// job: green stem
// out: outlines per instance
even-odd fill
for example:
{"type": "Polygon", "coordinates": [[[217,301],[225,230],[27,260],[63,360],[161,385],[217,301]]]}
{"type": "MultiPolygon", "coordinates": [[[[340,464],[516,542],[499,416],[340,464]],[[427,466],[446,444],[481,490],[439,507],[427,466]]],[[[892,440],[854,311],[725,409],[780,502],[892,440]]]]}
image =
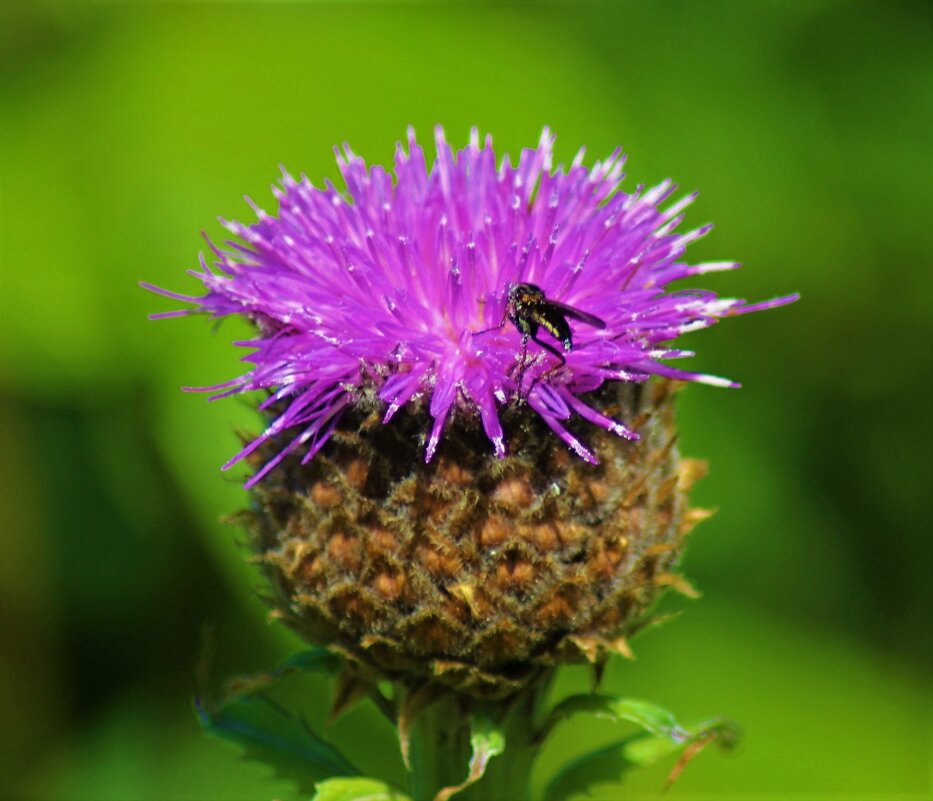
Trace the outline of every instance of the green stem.
{"type": "Polygon", "coordinates": [[[431,801],[442,788],[458,784],[464,780],[471,752],[469,722],[465,713],[463,699],[453,694],[445,693],[418,714],[412,726],[410,738],[409,755],[411,766],[411,779],[410,794],[413,801],[431,801]]]}
{"type": "Polygon", "coordinates": [[[480,702],[461,696],[446,693],[419,713],[412,727],[410,749],[411,773],[411,796],[414,801],[432,801],[440,789],[462,784],[467,777],[471,753],[470,734],[470,716],[480,704],[484,715],[497,721],[505,737],[505,752],[489,760],[482,778],[454,795],[454,801],[530,801],[530,781],[534,760],[541,746],[535,736],[542,721],[545,699],[552,675],[547,674],[518,694],[501,702],[480,702]]]}
{"type": "Polygon", "coordinates": [[[490,760],[481,780],[467,788],[455,797],[455,801],[526,801],[530,801],[530,781],[533,762],[538,750],[532,743],[533,728],[530,714],[531,698],[523,694],[509,710],[503,722],[502,729],[505,736],[506,748],[503,754],[490,760]]]}

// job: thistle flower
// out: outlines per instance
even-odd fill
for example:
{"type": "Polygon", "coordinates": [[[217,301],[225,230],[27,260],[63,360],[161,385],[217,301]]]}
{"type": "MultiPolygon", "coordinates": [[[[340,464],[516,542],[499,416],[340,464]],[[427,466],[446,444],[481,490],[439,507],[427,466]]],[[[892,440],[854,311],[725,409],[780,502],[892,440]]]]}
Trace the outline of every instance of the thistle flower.
{"type": "Polygon", "coordinates": [[[255,365],[246,375],[207,390],[221,392],[215,398],[258,389],[272,392],[261,408],[277,412],[268,428],[223,467],[227,469],[286,431],[293,436],[246,484],[252,487],[289,454],[298,450],[306,464],[329,440],[347,409],[364,405],[381,409],[385,425],[405,406],[428,409],[431,420],[423,457],[431,461],[449,418],[479,419],[497,457],[505,457],[508,446],[499,411],[524,401],[580,458],[596,464],[596,455],[567,428],[566,421],[576,416],[626,439],[638,439],[631,425],[604,414],[584,397],[609,382],[641,382],[654,375],[724,386],[738,386],[725,378],[677,369],[663,362],[693,355],[668,344],[678,336],[711,325],[721,318],[782,305],[796,299],[796,294],[754,304],[695,290],[665,291],[676,280],[741,266],[733,261],[688,265],[680,261],[686,245],[708,233],[709,225],[681,234],[674,233],[695,193],[661,209],[677,187],[670,180],[629,194],[620,190],[624,159],[619,149],[587,170],[581,148],[568,170],[552,169],[553,137],[546,128],[536,149],[525,149],[516,167],[506,157],[498,165],[490,136],[482,147],[475,128],[467,148],[454,155],[440,128],[435,131],[437,158],[430,168],[411,128],[408,132],[408,152],[397,145],[394,177],[381,166],[369,167],[345,145],[335,155],[348,191],[314,187],[304,175],[298,183],[283,169],[277,218],[254,206],[257,223],[221,222],[246,243],[230,242],[226,252],[212,245],[216,271],[202,254],[199,277],[209,292],[201,298],[144,286],[197,307],[153,317],[206,312],[217,318],[239,313],[256,322],[261,336],[240,344],[255,351],[243,359],[255,365]],[[518,329],[506,323],[509,287],[531,283],[548,297],[601,319],[605,327],[576,327],[571,349],[558,358],[538,341],[524,347],[518,329]]]}
{"type": "Polygon", "coordinates": [[[457,698],[518,698],[560,662],[589,662],[599,668],[610,653],[629,654],[628,636],[645,623],[652,602],[666,587],[692,592],[675,567],[686,533],[709,513],[687,507],[687,491],[705,468],[677,454],[672,397],[683,381],[737,387],[733,381],[672,366],[669,361],[691,356],[673,341],[726,317],[788,304],[796,294],[752,304],[701,290],[670,290],[673,281],[740,266],[733,262],[685,263],[684,250],[711,227],[676,233],[692,194],[665,206],[677,187],[670,182],[623,192],[621,150],[587,169],[582,148],[568,169],[552,166],[553,137],[546,128],[536,148],[524,150],[515,167],[472,131],[468,147],[455,154],[437,128],[435,161],[429,166],[412,130],[395,154],[394,175],[380,166],[369,167],[345,145],[335,153],[347,189],[295,180],[283,170],[276,217],[254,206],[256,223],[222,222],[235,237],[192,272],[208,290],[200,298],[146,287],[195,308],[152,316],[243,314],[256,325],[244,376],[208,389],[218,398],[259,389],[269,393],[260,405],[269,425],[223,467],[247,460],[255,504],[246,516],[257,555],[275,586],[274,613],[310,641],[341,654],[358,682],[393,678],[411,693],[440,686],[457,698]]]}

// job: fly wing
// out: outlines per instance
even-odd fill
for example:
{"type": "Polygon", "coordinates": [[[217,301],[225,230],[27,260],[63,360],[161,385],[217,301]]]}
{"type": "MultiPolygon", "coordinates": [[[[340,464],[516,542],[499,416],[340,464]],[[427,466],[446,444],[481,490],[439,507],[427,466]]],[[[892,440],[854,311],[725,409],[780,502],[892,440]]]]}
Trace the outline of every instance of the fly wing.
{"type": "Polygon", "coordinates": [[[596,316],[559,302],[548,299],[548,304],[556,307],[566,316],[584,323],[596,328],[605,329],[607,326],[606,322],[596,316]]]}
{"type": "Polygon", "coordinates": [[[566,351],[570,351],[572,347],[572,334],[563,310],[556,305],[548,301],[535,310],[535,322],[539,324],[561,343],[566,351]]]}

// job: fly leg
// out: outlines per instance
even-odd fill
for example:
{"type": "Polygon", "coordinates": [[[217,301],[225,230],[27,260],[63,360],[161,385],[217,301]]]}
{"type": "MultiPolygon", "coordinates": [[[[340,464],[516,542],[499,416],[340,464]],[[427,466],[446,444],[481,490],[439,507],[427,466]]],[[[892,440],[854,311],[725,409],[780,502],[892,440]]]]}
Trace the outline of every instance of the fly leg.
{"type": "Polygon", "coordinates": [[[521,350],[519,364],[519,371],[517,380],[518,388],[518,402],[520,406],[524,402],[525,396],[522,391],[523,382],[527,364],[527,346],[529,335],[523,333],[521,341],[521,350]]]}
{"type": "Polygon", "coordinates": [[[538,382],[566,364],[566,358],[559,350],[549,343],[541,340],[535,334],[531,334],[527,337],[523,337],[523,358],[521,376],[519,382],[519,397],[521,401],[527,398],[530,393],[538,382]],[[522,393],[522,386],[525,369],[524,353],[526,349],[527,341],[529,337],[539,345],[560,360],[558,364],[533,379],[526,393],[522,393]]]}

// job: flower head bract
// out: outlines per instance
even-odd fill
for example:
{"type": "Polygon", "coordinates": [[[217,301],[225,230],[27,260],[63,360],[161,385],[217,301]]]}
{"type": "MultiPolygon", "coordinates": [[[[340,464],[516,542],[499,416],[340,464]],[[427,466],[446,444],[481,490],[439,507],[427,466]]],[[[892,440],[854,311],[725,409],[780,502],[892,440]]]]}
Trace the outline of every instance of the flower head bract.
{"type": "Polygon", "coordinates": [[[385,424],[404,406],[421,403],[431,417],[423,453],[431,460],[447,422],[455,416],[477,416],[496,454],[504,457],[508,445],[499,414],[503,406],[526,403],[579,457],[592,462],[597,458],[564,424],[575,415],[628,439],[638,434],[587,401],[587,395],[609,381],[638,382],[655,375],[732,387],[727,379],[675,368],[666,361],[693,355],[671,344],[681,335],[713,324],[720,318],[784,305],[796,299],[796,294],[752,304],[700,290],[668,290],[672,281],[740,266],[733,262],[684,263],[685,246],[707,233],[710,226],[677,233],[691,194],[665,206],[677,187],[669,181],[628,193],[620,188],[624,158],[619,150],[588,168],[581,148],[568,169],[552,164],[553,135],[545,128],[537,148],[524,150],[514,166],[507,156],[498,162],[489,136],[483,143],[474,128],[467,147],[454,153],[440,128],[435,131],[436,157],[430,165],[410,128],[406,146],[397,145],[393,170],[368,165],[346,145],[336,151],[345,191],[326,181],[323,188],[285,173],[274,193],[280,205],[276,216],[253,206],[258,218],[253,224],[221,221],[239,240],[211,246],[212,260],[202,254],[196,275],[208,292],[199,297],[144,286],[194,308],[152,315],[162,317],[205,312],[216,318],[239,313],[256,323],[258,336],[244,343],[251,369],[232,381],[207,389],[222,397],[253,390],[269,391],[262,406],[273,422],[224,467],[231,466],[273,438],[295,432],[282,449],[249,480],[252,485],[295,450],[308,462],[328,440],[346,409],[364,402],[379,402],[385,424]],[[604,322],[602,328],[569,320],[573,347],[566,348],[544,328],[531,340],[508,318],[509,292],[517,284],[532,284],[549,300],[604,322]]]}

